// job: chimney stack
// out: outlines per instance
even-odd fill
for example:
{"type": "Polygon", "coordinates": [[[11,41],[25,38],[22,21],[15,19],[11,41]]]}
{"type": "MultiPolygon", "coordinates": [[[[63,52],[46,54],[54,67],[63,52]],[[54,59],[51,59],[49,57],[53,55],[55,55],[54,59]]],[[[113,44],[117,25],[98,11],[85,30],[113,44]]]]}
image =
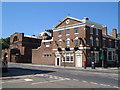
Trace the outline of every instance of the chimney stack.
{"type": "Polygon", "coordinates": [[[117,30],[118,29],[114,28],[112,30],[112,35],[113,37],[117,37],[117,30]]]}
{"type": "Polygon", "coordinates": [[[107,35],[107,26],[105,24],[102,28],[102,34],[107,35]]]}
{"type": "Polygon", "coordinates": [[[88,17],[84,17],[84,20],[89,20],[89,18],[88,17]]]}
{"type": "Polygon", "coordinates": [[[35,35],[31,35],[34,37],[35,37],[35,35]]]}

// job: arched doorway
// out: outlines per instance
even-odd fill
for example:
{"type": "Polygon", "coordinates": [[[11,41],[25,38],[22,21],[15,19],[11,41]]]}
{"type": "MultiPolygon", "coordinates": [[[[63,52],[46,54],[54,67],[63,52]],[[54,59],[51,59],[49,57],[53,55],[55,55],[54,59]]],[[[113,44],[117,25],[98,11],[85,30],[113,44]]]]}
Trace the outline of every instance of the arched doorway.
{"type": "Polygon", "coordinates": [[[16,48],[12,49],[11,48],[10,55],[10,62],[19,62],[20,52],[20,50],[16,48]]]}

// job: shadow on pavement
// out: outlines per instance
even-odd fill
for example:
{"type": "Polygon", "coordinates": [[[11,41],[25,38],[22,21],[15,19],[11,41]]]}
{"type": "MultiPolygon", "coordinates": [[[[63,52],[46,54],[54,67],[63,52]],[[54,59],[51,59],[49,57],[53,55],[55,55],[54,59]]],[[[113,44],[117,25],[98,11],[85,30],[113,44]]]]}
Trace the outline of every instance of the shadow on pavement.
{"type": "Polygon", "coordinates": [[[55,71],[42,70],[32,69],[20,68],[14,67],[10,67],[12,68],[8,68],[8,72],[2,73],[2,77],[8,77],[17,76],[28,75],[37,74],[41,74],[55,72],[55,71]]]}

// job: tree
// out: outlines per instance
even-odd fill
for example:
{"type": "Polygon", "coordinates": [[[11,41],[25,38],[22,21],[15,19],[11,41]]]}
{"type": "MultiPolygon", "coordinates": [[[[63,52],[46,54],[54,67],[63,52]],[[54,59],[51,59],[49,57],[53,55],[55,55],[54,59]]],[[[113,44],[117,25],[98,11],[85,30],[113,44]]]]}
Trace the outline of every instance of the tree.
{"type": "Polygon", "coordinates": [[[2,49],[8,49],[10,44],[10,38],[8,37],[6,38],[1,38],[0,41],[1,46],[2,44],[2,49]]]}

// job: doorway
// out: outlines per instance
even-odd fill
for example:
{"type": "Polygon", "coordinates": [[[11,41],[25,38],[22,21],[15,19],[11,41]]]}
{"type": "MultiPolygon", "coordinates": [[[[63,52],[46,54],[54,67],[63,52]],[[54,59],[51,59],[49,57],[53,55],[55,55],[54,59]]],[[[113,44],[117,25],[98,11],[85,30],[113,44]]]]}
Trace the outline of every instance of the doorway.
{"type": "Polygon", "coordinates": [[[76,53],[76,67],[82,67],[82,53],[76,53]]]}
{"type": "Polygon", "coordinates": [[[60,66],[60,56],[57,56],[56,59],[56,66],[60,66]]]}

